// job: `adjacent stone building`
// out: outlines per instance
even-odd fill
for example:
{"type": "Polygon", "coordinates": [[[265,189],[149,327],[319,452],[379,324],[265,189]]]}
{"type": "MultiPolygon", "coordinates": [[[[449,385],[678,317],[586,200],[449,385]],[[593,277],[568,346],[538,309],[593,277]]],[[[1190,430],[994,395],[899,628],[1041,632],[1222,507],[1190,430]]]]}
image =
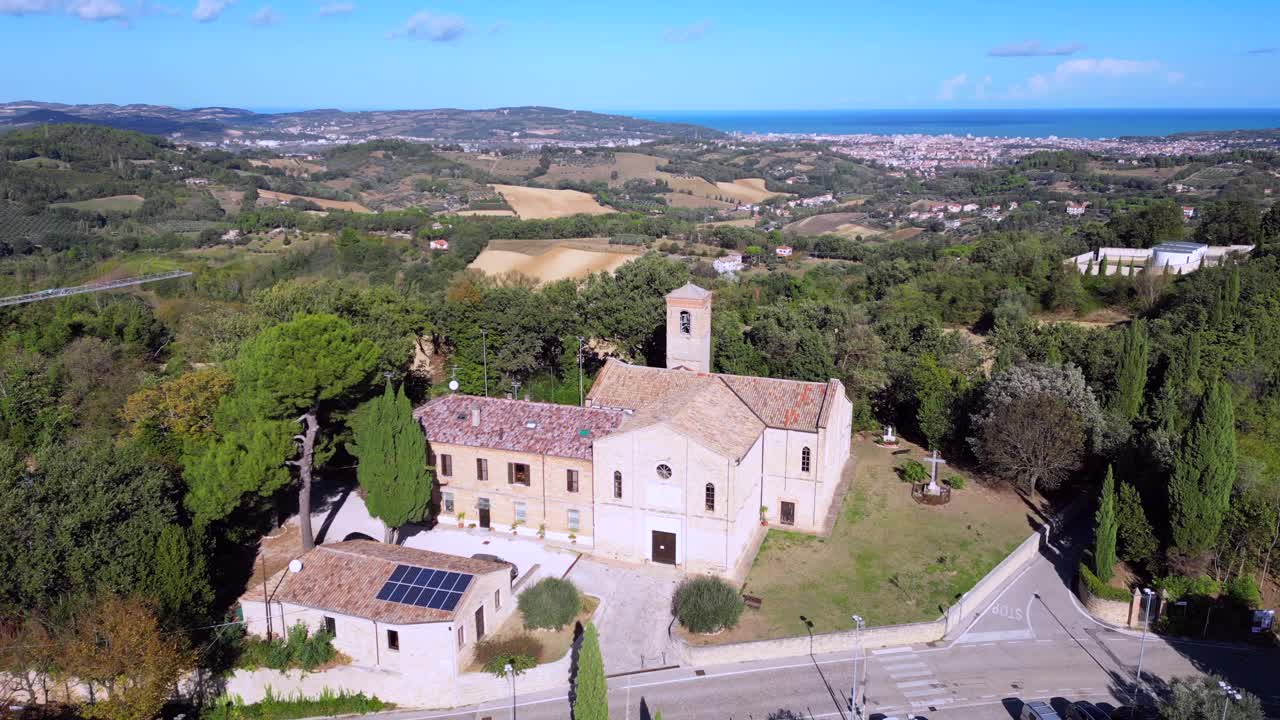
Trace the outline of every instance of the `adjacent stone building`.
{"type": "Polygon", "coordinates": [[[667,295],[667,368],[651,368],[609,359],[581,407],[453,395],[435,399],[415,411],[427,435],[441,491],[441,522],[457,520],[576,544],[587,551],[632,562],[672,564],[689,570],[744,575],[765,532],[763,521],[813,533],[823,529],[850,452],[852,407],[839,380],[820,383],[711,373],[711,293],[691,283],[667,295]]]}

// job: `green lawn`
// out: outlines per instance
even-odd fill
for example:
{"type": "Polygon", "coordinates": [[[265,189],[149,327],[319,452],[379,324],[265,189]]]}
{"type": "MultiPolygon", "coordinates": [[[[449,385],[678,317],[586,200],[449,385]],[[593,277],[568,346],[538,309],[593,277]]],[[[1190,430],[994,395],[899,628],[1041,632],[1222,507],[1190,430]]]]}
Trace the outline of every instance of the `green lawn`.
{"type": "MultiPolygon", "coordinates": [[[[815,633],[851,628],[851,614],[860,614],[872,626],[933,620],[957,597],[971,587],[1031,533],[1026,506],[1010,489],[980,487],[969,477],[966,489],[955,491],[948,506],[929,507],[916,504],[910,497],[910,486],[900,481],[892,468],[903,459],[862,439],[853,445],[857,461],[854,478],[831,538],[771,529],[748,576],[745,592],[763,599],[762,610],[745,610],[740,627],[713,640],[723,642],[802,635],[807,631],[799,616],[810,618],[815,633]]],[[[914,447],[910,456],[918,459],[924,455],[914,447]]]]}

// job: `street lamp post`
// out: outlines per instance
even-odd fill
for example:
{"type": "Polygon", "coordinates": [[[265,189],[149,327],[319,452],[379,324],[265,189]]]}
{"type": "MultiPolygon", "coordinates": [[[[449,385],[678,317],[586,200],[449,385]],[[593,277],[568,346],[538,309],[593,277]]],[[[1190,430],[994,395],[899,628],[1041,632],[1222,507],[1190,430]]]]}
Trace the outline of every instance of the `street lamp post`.
{"type": "Polygon", "coordinates": [[[859,677],[858,672],[859,658],[861,651],[860,631],[864,628],[865,624],[864,620],[861,616],[853,615],[852,617],[855,627],[855,647],[853,661],[853,669],[850,708],[856,718],[862,718],[862,713],[861,708],[858,703],[858,691],[859,677]]]}
{"type": "Polygon", "coordinates": [[[511,677],[512,693],[512,697],[511,716],[512,720],[516,720],[516,701],[515,678],[515,674],[513,666],[511,663],[507,663],[504,668],[504,671],[511,677]]]}
{"type": "Polygon", "coordinates": [[[1142,670],[1145,648],[1145,640],[1150,621],[1150,617],[1154,596],[1154,592],[1148,588],[1143,588],[1141,592],[1147,607],[1143,616],[1143,631],[1140,643],[1140,652],[1137,669],[1137,687],[1135,691],[1135,705],[1139,703],[1143,686],[1142,670]]]}
{"type": "Polygon", "coordinates": [[[1224,681],[1217,682],[1224,697],[1224,702],[1222,720],[1226,720],[1229,706],[1232,700],[1239,702],[1242,698],[1241,694],[1230,685],[1224,681]]]}

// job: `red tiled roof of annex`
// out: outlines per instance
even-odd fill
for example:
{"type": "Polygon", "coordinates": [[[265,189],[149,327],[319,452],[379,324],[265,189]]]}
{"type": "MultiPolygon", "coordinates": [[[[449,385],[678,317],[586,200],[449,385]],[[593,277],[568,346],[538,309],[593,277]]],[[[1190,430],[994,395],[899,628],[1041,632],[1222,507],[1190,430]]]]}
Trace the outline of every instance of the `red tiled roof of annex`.
{"type": "Polygon", "coordinates": [[[452,444],[589,460],[592,456],[592,441],[615,431],[624,418],[623,411],[464,395],[447,395],[435,399],[417,408],[414,413],[422,425],[430,442],[452,444]]]}
{"type": "MultiPolygon", "coordinates": [[[[287,569],[269,580],[269,584],[281,583],[273,595],[272,600],[393,624],[409,624],[448,621],[466,604],[466,593],[453,612],[380,600],[376,596],[398,565],[402,565],[478,575],[496,572],[509,573],[509,566],[489,561],[462,557],[365,540],[352,540],[319,546],[300,557],[303,569],[295,574],[287,569]]],[[[245,598],[252,602],[252,592],[245,598]]]]}
{"type": "Polygon", "coordinates": [[[684,369],[667,369],[633,365],[611,358],[606,363],[587,397],[588,403],[594,407],[638,410],[671,396],[683,397],[695,392],[708,377],[722,380],[767,427],[813,432],[826,425],[832,393],[840,392],[838,380],[822,383],[763,377],[698,373],[684,369]]]}

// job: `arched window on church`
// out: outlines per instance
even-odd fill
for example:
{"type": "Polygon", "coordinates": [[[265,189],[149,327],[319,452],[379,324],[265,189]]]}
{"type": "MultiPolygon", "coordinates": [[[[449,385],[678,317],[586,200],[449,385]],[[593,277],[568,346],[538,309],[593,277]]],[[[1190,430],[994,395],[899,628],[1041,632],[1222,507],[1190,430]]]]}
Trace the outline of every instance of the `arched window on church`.
{"type": "Polygon", "coordinates": [[[801,453],[801,470],[804,474],[810,472],[811,466],[811,451],[809,447],[803,447],[801,453]]]}
{"type": "Polygon", "coordinates": [[[707,483],[705,486],[705,508],[707,512],[715,512],[715,486],[711,483],[707,483]]]}
{"type": "Polygon", "coordinates": [[[691,313],[685,310],[681,310],[679,316],[680,332],[685,335],[691,335],[691,313]]]}
{"type": "Polygon", "coordinates": [[[613,475],[613,494],[615,499],[622,499],[623,483],[622,473],[619,471],[615,471],[613,475]]]}

